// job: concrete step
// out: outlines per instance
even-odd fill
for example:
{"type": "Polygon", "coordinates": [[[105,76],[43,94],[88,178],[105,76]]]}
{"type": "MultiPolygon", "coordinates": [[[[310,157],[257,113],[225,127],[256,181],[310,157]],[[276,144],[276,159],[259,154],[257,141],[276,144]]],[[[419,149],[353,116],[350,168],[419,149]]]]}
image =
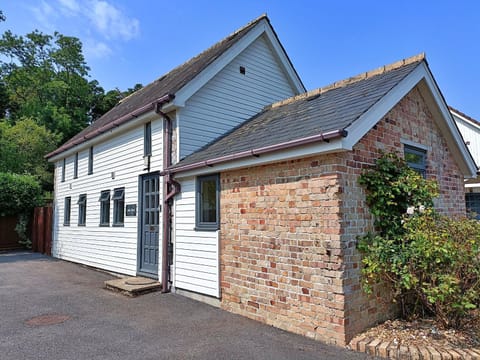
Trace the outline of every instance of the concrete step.
{"type": "Polygon", "coordinates": [[[147,293],[160,290],[161,288],[161,283],[153,279],[142,277],[126,277],[124,278],[116,279],[105,281],[104,284],[105,288],[109,290],[119,292],[125,295],[134,297],[147,293]]]}

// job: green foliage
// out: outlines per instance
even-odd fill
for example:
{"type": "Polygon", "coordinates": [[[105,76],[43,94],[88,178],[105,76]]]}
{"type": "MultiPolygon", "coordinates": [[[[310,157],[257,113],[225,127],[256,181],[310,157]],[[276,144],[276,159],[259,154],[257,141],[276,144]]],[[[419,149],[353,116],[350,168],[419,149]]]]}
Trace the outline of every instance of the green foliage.
{"type": "Polygon", "coordinates": [[[43,203],[42,196],[42,189],[35,177],[30,175],[22,175],[0,172],[0,202],[1,206],[0,211],[0,216],[15,215],[30,212],[34,207],[39,206],[43,203]]]}
{"type": "Polygon", "coordinates": [[[364,253],[362,270],[364,290],[371,292],[375,284],[382,282],[391,288],[395,299],[401,306],[403,317],[418,317],[427,313],[432,314],[446,326],[460,326],[470,310],[480,306],[480,223],[474,220],[463,219],[457,220],[437,214],[432,207],[433,199],[438,193],[437,186],[415,174],[396,155],[388,154],[378,160],[375,167],[361,175],[360,182],[367,190],[367,202],[375,218],[378,233],[365,235],[359,239],[359,249],[364,253]]]}
{"type": "Polygon", "coordinates": [[[40,183],[43,189],[49,191],[53,190],[52,164],[49,164],[44,158],[45,154],[55,149],[57,145],[59,136],[52,133],[43,126],[36,124],[34,120],[30,118],[22,118],[12,126],[8,122],[0,120],[0,147],[2,150],[0,153],[0,172],[9,172],[19,174],[29,174],[34,176],[40,183]]]}

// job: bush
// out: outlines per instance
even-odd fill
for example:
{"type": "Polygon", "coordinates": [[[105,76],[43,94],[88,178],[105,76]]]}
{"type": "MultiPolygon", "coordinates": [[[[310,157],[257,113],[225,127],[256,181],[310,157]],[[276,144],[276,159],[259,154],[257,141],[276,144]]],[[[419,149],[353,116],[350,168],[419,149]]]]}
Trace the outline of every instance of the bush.
{"type": "Polygon", "coordinates": [[[474,220],[462,219],[453,219],[437,214],[432,207],[433,199],[437,192],[437,186],[417,174],[395,155],[387,154],[378,160],[375,167],[361,175],[360,181],[367,189],[367,203],[375,217],[376,233],[369,233],[359,239],[359,248],[363,253],[363,284],[366,291],[371,293],[373,284],[380,282],[386,283],[393,291],[394,299],[400,304],[403,317],[418,317],[427,314],[434,315],[443,325],[457,327],[461,326],[469,311],[480,306],[480,223],[474,220]]]}
{"type": "Polygon", "coordinates": [[[22,175],[0,172],[0,216],[19,215],[19,221],[16,227],[16,230],[23,244],[29,246],[30,242],[27,232],[27,227],[28,219],[34,207],[42,205],[42,190],[38,181],[34,176],[28,175],[22,175]]]}

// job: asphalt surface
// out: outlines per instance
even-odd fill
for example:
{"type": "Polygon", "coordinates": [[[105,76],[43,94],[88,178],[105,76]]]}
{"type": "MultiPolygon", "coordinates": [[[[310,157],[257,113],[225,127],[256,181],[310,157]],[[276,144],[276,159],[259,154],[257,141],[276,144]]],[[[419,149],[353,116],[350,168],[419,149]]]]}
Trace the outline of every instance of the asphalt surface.
{"type": "Polygon", "coordinates": [[[114,277],[108,274],[74,264],[27,252],[0,253],[0,359],[50,359],[250,359],[371,359],[366,355],[331,346],[283,331],[175,294],[150,293],[136,298],[131,298],[103,289],[103,282],[114,277]],[[62,323],[47,325],[32,324],[27,321],[43,315],[61,315],[69,318],[62,323]]]}

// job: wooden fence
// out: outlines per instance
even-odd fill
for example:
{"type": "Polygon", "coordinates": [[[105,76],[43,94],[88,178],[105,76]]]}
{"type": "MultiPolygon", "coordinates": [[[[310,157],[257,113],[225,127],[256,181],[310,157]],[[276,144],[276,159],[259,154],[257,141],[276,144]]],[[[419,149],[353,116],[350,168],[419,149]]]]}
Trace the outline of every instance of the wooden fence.
{"type": "Polygon", "coordinates": [[[0,250],[8,250],[22,248],[22,246],[19,242],[20,239],[15,229],[17,222],[17,216],[6,216],[4,217],[0,217],[0,250]]]}
{"type": "Polygon", "coordinates": [[[34,212],[32,224],[32,251],[42,253],[47,255],[51,255],[52,237],[52,228],[53,208],[50,206],[46,207],[39,207],[34,209],[34,212]]]}

